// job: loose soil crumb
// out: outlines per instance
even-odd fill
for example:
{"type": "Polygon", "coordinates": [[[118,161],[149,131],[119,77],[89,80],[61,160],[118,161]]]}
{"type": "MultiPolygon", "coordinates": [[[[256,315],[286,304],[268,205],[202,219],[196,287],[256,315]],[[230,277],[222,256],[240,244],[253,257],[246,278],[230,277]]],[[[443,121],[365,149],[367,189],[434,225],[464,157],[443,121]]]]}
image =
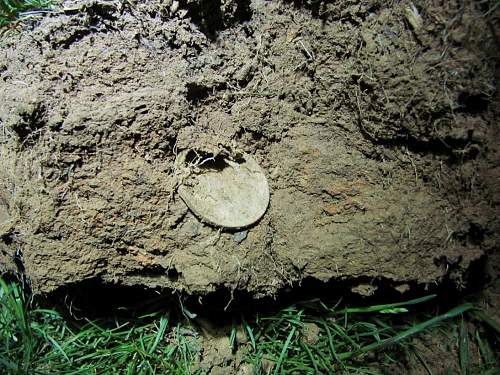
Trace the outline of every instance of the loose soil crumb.
{"type": "Polygon", "coordinates": [[[498,132],[498,29],[499,10],[488,12],[487,2],[423,0],[414,2],[354,1],[308,2],[227,0],[222,2],[205,0],[186,2],[136,1],[118,2],[82,1],[65,2],[58,11],[4,35],[0,43],[0,215],[9,217],[10,225],[1,224],[0,261],[2,268],[25,272],[37,293],[49,292],[65,285],[95,278],[110,283],[177,289],[191,294],[204,294],[220,289],[243,290],[257,297],[272,295],[305,279],[325,281],[353,279],[374,289],[381,281],[399,290],[451,281],[458,289],[467,285],[469,265],[498,248],[499,219],[500,147],[493,139],[498,132]],[[176,192],[175,160],[179,152],[196,149],[214,154],[233,147],[253,156],[266,173],[272,195],[266,215],[242,237],[202,223],[191,213],[176,192]]]}

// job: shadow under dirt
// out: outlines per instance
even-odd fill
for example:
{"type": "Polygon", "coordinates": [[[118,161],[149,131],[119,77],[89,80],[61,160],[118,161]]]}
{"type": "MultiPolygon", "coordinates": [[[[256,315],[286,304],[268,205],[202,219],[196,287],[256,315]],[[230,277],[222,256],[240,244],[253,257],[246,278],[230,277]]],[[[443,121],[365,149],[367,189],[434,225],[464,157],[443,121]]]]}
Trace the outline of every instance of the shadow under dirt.
{"type": "Polygon", "coordinates": [[[176,313],[179,320],[186,317],[183,309],[194,316],[202,316],[216,324],[226,325],[236,317],[264,314],[272,314],[291,305],[308,301],[319,300],[327,304],[346,306],[366,306],[402,302],[433,294],[438,296],[432,303],[418,305],[418,310],[435,309],[437,304],[441,309],[447,309],[455,305],[461,300],[475,294],[488,287],[493,280],[493,276],[486,271],[489,258],[485,256],[472,263],[462,282],[464,286],[461,290],[457,289],[457,282],[453,279],[453,264],[443,264],[449,271],[439,284],[427,284],[409,283],[403,293],[397,291],[390,280],[369,278],[365,276],[346,280],[334,280],[324,283],[312,278],[305,278],[301,284],[284,289],[273,297],[266,297],[259,299],[252,298],[250,293],[221,289],[205,295],[186,295],[179,291],[138,286],[129,286],[107,283],[94,279],[68,285],[48,294],[35,296],[35,300],[43,306],[55,307],[70,319],[97,319],[130,318],[142,316],[146,314],[166,310],[176,313]],[[361,285],[370,287],[368,293],[360,292],[356,288],[361,285]]]}

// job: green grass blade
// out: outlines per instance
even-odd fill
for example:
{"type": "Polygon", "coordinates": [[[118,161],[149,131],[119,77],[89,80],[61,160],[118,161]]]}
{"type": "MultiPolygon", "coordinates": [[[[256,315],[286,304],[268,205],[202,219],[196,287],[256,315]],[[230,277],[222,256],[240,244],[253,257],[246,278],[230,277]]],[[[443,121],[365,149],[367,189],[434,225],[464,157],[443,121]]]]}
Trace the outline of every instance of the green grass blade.
{"type": "Polygon", "coordinates": [[[354,348],[358,348],[359,346],[355,341],[354,339],[350,337],[350,336],[347,332],[346,333],[342,327],[336,324],[331,324],[331,329],[344,340],[344,342],[349,344],[350,345],[354,348]]]}
{"type": "Polygon", "coordinates": [[[479,351],[479,353],[483,367],[487,367],[486,368],[494,366],[496,361],[493,352],[488,343],[483,340],[480,335],[476,330],[476,334],[475,336],[479,351]]]}
{"type": "Polygon", "coordinates": [[[237,328],[234,322],[234,320],[231,329],[229,340],[229,345],[231,349],[234,352],[236,350],[237,346],[237,328]]]}
{"type": "Polygon", "coordinates": [[[434,375],[432,370],[431,369],[428,364],[422,356],[417,350],[414,350],[413,354],[414,353],[416,357],[424,367],[428,374],[429,375],[434,375]]]}
{"type": "Polygon", "coordinates": [[[0,0],[0,25],[5,25],[14,20],[20,13],[32,10],[43,9],[49,8],[52,4],[52,0],[26,0],[22,1],[16,0],[0,0]]]}
{"type": "Polygon", "coordinates": [[[168,317],[161,317],[160,320],[160,324],[155,340],[152,345],[148,350],[148,354],[153,354],[161,340],[163,339],[164,335],[169,323],[169,321],[168,317]]]}
{"type": "Polygon", "coordinates": [[[459,341],[459,356],[460,370],[462,375],[469,375],[469,343],[468,332],[466,324],[463,318],[462,318],[460,326],[459,341]]]}
{"type": "Polygon", "coordinates": [[[457,316],[475,307],[471,304],[467,303],[452,309],[446,313],[438,316],[416,325],[400,333],[393,337],[384,340],[380,342],[373,343],[363,347],[355,351],[342,353],[338,354],[338,359],[343,360],[354,357],[367,352],[398,343],[439,323],[443,321],[457,316]]]}
{"type": "Polygon", "coordinates": [[[4,356],[0,355],[0,364],[4,369],[8,369],[16,373],[20,371],[19,366],[15,363],[8,359],[3,357],[4,356]]]}
{"type": "Polygon", "coordinates": [[[340,362],[340,361],[335,350],[335,347],[333,342],[333,338],[330,330],[328,326],[325,322],[323,326],[327,334],[328,343],[328,347],[331,355],[335,360],[336,362],[340,362]]]}
{"type": "Polygon", "coordinates": [[[274,372],[274,375],[278,375],[280,374],[280,370],[287,353],[288,349],[297,329],[297,326],[292,326],[292,327],[283,347],[274,372]]]}
{"type": "Polygon", "coordinates": [[[247,336],[250,341],[253,351],[255,352],[257,347],[255,339],[252,328],[251,327],[246,321],[243,316],[242,319],[242,323],[247,336]]]}
{"type": "Polygon", "coordinates": [[[50,335],[46,334],[46,337],[47,339],[52,345],[64,358],[68,363],[71,362],[71,361],[66,353],[62,348],[50,335]]]}
{"type": "Polygon", "coordinates": [[[480,309],[477,309],[472,312],[472,316],[476,317],[477,319],[482,321],[490,326],[496,333],[500,335],[500,325],[493,319],[487,315],[484,311],[480,309]]]}
{"type": "Polygon", "coordinates": [[[316,374],[320,374],[319,369],[317,362],[312,353],[310,349],[306,344],[301,341],[300,346],[301,344],[302,349],[305,351],[309,358],[314,368],[316,374]]]}
{"type": "Polygon", "coordinates": [[[396,308],[391,308],[380,310],[379,312],[383,314],[397,314],[409,312],[407,311],[409,310],[403,307],[394,307],[396,308]]]}
{"type": "Polygon", "coordinates": [[[481,373],[481,375],[498,375],[500,374],[500,370],[497,368],[491,368],[493,369],[489,369],[481,373]]]}
{"type": "Polygon", "coordinates": [[[355,313],[365,313],[386,311],[390,311],[397,308],[404,306],[416,305],[422,303],[427,302],[435,298],[437,295],[433,294],[433,295],[426,296],[415,299],[409,301],[390,304],[378,305],[371,306],[367,307],[357,308],[346,308],[336,312],[342,314],[346,313],[350,314],[355,313]]]}

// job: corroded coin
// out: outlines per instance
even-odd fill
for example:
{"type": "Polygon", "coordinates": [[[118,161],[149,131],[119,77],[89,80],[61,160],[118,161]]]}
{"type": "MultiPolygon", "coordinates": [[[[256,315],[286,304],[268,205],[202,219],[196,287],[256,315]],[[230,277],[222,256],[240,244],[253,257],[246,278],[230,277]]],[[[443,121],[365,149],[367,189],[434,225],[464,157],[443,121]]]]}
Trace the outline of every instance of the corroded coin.
{"type": "Polygon", "coordinates": [[[201,167],[179,186],[178,191],[180,196],[193,213],[203,221],[216,226],[227,228],[242,228],[250,226],[259,220],[266,212],[270,199],[268,183],[263,170],[251,156],[244,153],[238,162],[225,158],[215,166],[208,163],[201,167]]]}

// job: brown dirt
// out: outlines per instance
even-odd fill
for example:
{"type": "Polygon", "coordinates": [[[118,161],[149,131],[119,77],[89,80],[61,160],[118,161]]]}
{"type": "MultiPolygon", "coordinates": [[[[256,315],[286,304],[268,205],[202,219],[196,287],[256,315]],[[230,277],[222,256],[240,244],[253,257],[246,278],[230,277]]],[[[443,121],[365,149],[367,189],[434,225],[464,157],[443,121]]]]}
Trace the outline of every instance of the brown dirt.
{"type": "Polygon", "coordinates": [[[26,272],[36,292],[48,292],[64,285],[89,279],[175,289],[201,295],[222,288],[247,291],[258,298],[305,280],[360,280],[356,291],[372,293],[382,281],[401,291],[451,280],[459,289],[467,285],[469,265],[498,248],[500,161],[497,85],[498,51],[498,12],[488,12],[487,3],[471,1],[414,1],[421,17],[410,11],[412,2],[356,1],[299,2],[230,0],[221,2],[205,0],[179,3],[74,1],[64,3],[60,11],[5,34],[0,43],[0,230],[0,263],[2,268],[26,272]],[[242,233],[224,232],[200,222],[177,196],[174,163],[178,150],[191,149],[213,154],[236,148],[252,155],[265,170],[271,190],[271,205],[260,222],[242,233]]]}

